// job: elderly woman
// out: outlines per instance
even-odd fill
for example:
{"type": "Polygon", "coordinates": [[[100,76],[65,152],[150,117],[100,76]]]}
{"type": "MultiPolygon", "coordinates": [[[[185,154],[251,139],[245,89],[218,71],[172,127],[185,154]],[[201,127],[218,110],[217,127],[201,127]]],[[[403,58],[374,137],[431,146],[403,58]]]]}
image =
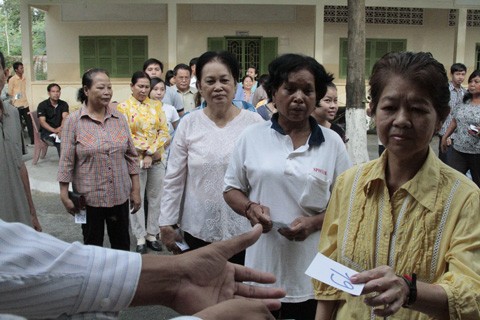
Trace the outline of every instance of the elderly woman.
{"type": "Polygon", "coordinates": [[[130,221],[133,233],[137,240],[136,251],[143,254],[147,252],[147,247],[155,251],[162,251],[161,245],[157,240],[159,211],[165,167],[162,161],[165,149],[170,140],[167,121],[161,102],[149,98],[150,88],[150,78],[144,71],[137,71],[132,75],[131,84],[132,95],[128,100],[118,105],[117,109],[124,115],[129,125],[134,145],[139,156],[140,162],[140,192],[142,196],[146,195],[148,200],[148,218],[145,220],[145,211],[143,207],[135,214],[130,215],[130,221]]]}
{"type": "Polygon", "coordinates": [[[442,163],[428,145],[449,112],[449,97],[448,80],[444,67],[428,53],[388,53],[375,64],[370,81],[371,108],[380,139],[387,149],[380,158],[349,170],[338,179],[326,213],[319,246],[321,253],[359,272],[350,278],[351,283],[364,283],[363,293],[366,297],[356,297],[315,280],[315,297],[319,300],[316,319],[370,319],[393,316],[392,319],[480,319],[480,230],[477,223],[480,210],[480,190],[462,174],[442,163]]]}
{"type": "Polygon", "coordinates": [[[464,174],[470,171],[473,180],[480,188],[480,70],[476,70],[469,76],[468,83],[468,93],[464,95],[463,103],[458,105],[452,112],[452,120],[444,135],[442,137],[442,148],[443,152],[447,152],[448,146],[447,139],[456,131],[455,142],[451,151],[448,161],[451,166],[464,174]]]}
{"type": "MultiPolygon", "coordinates": [[[[199,57],[196,68],[198,89],[206,103],[205,107],[189,113],[180,121],[170,148],[159,222],[161,229],[162,241],[167,248],[175,253],[181,252],[175,242],[177,226],[184,230],[184,239],[192,250],[216,241],[227,239],[247,231],[251,228],[247,220],[235,214],[224,201],[222,195],[224,175],[233,150],[234,143],[245,128],[254,123],[263,121],[261,117],[256,113],[238,108],[232,103],[235,93],[236,83],[239,73],[238,63],[234,56],[226,52],[207,52],[199,57]]],[[[243,264],[244,252],[233,257],[231,261],[243,264]]]]}
{"type": "Polygon", "coordinates": [[[327,83],[332,81],[332,77],[314,58],[293,54],[288,54],[275,59],[269,66],[270,77],[267,83],[267,89],[278,112],[268,121],[249,127],[238,139],[225,178],[224,198],[234,211],[249,220],[251,224],[262,223],[265,233],[255,244],[247,249],[245,265],[275,274],[277,279],[275,285],[286,289],[288,295],[283,299],[280,312],[275,314],[279,318],[314,319],[316,305],[311,280],[304,273],[314,256],[331,188],[338,175],[351,166],[345,146],[339,136],[334,131],[322,129],[310,115],[321,98],[325,95],[327,83]]]}
{"type": "Polygon", "coordinates": [[[252,76],[248,75],[246,75],[242,80],[241,85],[239,88],[237,85],[237,91],[235,95],[234,100],[239,100],[247,102],[251,104],[252,102],[254,90],[253,91],[254,80],[252,76]]]}
{"type": "Polygon", "coordinates": [[[86,224],[82,224],[84,243],[103,247],[104,227],[106,222],[109,237],[112,248],[130,251],[129,224],[129,200],[133,212],[137,212],[140,207],[139,171],[136,151],[130,135],[128,124],[122,114],[109,106],[112,95],[112,87],[107,71],[100,69],[90,69],[82,76],[82,87],[79,92],[84,105],[78,110],[70,114],[66,120],[62,134],[61,153],[58,172],[58,180],[60,184],[60,196],[64,206],[71,215],[75,214],[78,210],[68,195],[68,189],[71,181],[74,191],[84,196],[86,200],[86,224]]]}

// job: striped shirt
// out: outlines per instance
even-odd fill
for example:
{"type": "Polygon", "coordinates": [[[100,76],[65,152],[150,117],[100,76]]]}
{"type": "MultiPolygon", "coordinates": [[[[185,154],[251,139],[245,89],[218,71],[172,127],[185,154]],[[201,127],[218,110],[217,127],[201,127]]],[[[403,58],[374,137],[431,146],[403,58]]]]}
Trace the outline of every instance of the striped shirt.
{"type": "Polygon", "coordinates": [[[131,190],[131,175],[139,174],[139,167],[137,163],[137,155],[125,117],[116,110],[107,108],[103,122],[96,121],[89,116],[86,106],[83,107],[69,115],[66,120],[62,132],[61,154],[57,179],[60,182],[72,183],[75,191],[85,196],[87,205],[94,207],[112,207],[123,203],[128,200],[131,190]]]}
{"type": "Polygon", "coordinates": [[[55,318],[76,315],[73,319],[115,318],[118,312],[130,305],[137,287],[141,269],[141,258],[140,254],[92,246],[86,246],[77,242],[69,244],[44,233],[39,233],[21,223],[7,223],[0,219],[0,313],[8,313],[30,318],[55,318]]]}

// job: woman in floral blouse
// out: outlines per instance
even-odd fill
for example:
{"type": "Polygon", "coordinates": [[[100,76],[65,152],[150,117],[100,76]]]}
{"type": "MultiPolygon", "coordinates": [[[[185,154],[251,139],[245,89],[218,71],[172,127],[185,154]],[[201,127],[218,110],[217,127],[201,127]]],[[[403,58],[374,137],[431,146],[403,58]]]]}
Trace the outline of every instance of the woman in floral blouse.
{"type": "Polygon", "coordinates": [[[135,147],[139,155],[140,165],[140,192],[143,197],[146,193],[148,200],[148,219],[145,226],[145,212],[142,207],[136,214],[130,216],[132,230],[137,240],[136,252],[146,253],[147,247],[155,251],[161,251],[161,244],[157,241],[158,227],[158,220],[163,181],[165,173],[165,167],[162,161],[165,148],[170,142],[166,117],[162,109],[161,101],[152,100],[148,97],[150,90],[150,78],[144,71],[138,71],[133,74],[131,81],[132,96],[126,101],[118,105],[118,110],[125,115],[128,122],[135,147]]]}

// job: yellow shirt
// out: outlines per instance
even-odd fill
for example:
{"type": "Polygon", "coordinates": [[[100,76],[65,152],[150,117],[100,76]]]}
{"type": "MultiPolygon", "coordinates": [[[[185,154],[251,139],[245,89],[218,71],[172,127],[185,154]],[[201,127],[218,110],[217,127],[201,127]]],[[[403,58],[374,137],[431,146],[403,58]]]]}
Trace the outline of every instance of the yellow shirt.
{"type": "Polygon", "coordinates": [[[168,132],[168,126],[165,114],[163,110],[161,102],[147,98],[141,103],[132,96],[128,100],[118,105],[117,110],[124,114],[129,125],[135,147],[144,155],[152,155],[157,151],[159,151],[163,159],[164,145],[170,140],[170,136],[168,132]]]}
{"type": "Polygon", "coordinates": [[[8,94],[12,100],[12,104],[16,107],[28,107],[29,105],[26,94],[26,77],[21,78],[16,74],[12,76],[8,82],[8,94]]]}
{"type": "MultiPolygon", "coordinates": [[[[319,250],[325,255],[357,271],[369,270],[382,265],[390,265],[398,275],[416,273],[419,281],[441,285],[445,290],[448,297],[450,319],[480,319],[480,189],[463,175],[439,161],[431,148],[427,160],[417,174],[390,197],[385,182],[385,168],[388,152],[384,153],[381,158],[348,170],[337,180],[326,214],[320,239],[319,250]]],[[[364,297],[355,297],[322,283],[314,280],[315,296],[316,300],[339,300],[336,319],[375,319],[371,308],[363,304],[364,297]]],[[[426,315],[402,307],[397,313],[387,319],[429,319],[426,315]]]]}

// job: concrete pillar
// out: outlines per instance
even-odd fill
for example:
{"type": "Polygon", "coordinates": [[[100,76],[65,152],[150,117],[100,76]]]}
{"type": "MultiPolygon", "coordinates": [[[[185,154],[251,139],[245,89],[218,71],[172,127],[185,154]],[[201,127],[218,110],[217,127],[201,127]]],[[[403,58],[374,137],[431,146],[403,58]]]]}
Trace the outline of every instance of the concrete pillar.
{"type": "Polygon", "coordinates": [[[457,28],[456,31],[456,39],[454,51],[454,59],[453,63],[460,62],[465,64],[465,55],[466,35],[466,31],[467,9],[463,8],[462,9],[458,9],[456,23],[457,28]]]}
{"type": "Polygon", "coordinates": [[[319,1],[315,6],[315,30],[314,53],[314,57],[318,62],[323,63],[323,58],[324,36],[324,5],[323,1],[319,1]]]}
{"type": "Polygon", "coordinates": [[[32,84],[34,74],[33,69],[33,59],[32,36],[32,28],[31,9],[26,0],[20,0],[20,18],[22,38],[22,62],[24,66],[24,76],[27,81],[27,85],[26,92],[30,107],[33,102],[31,96],[32,98],[31,82],[32,84]]]}
{"type": "MultiPolygon", "coordinates": [[[[170,2],[167,4],[168,18],[168,59],[166,64],[168,67],[168,69],[172,69],[177,63],[177,6],[176,2],[170,2]]],[[[163,69],[164,73],[167,71],[163,69]]]]}

